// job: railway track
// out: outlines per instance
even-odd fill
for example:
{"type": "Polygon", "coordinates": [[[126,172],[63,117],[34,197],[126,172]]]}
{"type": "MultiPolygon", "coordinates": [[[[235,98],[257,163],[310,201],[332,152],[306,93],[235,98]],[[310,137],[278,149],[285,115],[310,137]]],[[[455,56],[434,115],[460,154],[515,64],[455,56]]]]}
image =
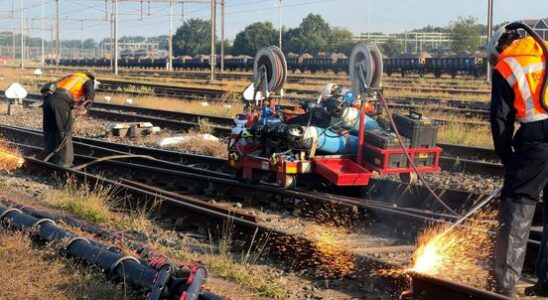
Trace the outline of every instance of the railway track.
{"type": "MultiPolygon", "coordinates": [[[[225,137],[229,135],[233,124],[233,119],[229,118],[189,113],[178,112],[123,105],[112,104],[101,102],[95,102],[92,108],[88,110],[90,116],[102,119],[121,122],[149,122],[164,129],[169,129],[179,131],[200,127],[200,120],[206,119],[212,128],[214,134],[225,137]]],[[[502,169],[498,158],[492,149],[481,148],[450,144],[443,144],[441,143],[437,145],[445,149],[440,160],[440,164],[443,169],[459,172],[465,172],[475,174],[500,176],[502,169]]],[[[40,95],[29,95],[27,99],[33,101],[39,101],[40,95]]]]}
{"type": "MultiPolygon", "coordinates": [[[[239,237],[243,239],[266,234],[270,237],[274,253],[278,244],[283,243],[284,248],[292,250],[291,245],[305,245],[314,250],[314,244],[305,238],[270,228],[245,217],[223,213],[210,207],[211,205],[199,199],[192,205],[187,201],[177,198],[171,193],[158,193],[158,187],[153,188],[149,184],[159,184],[168,185],[170,190],[186,191],[185,194],[199,194],[205,189],[221,191],[224,197],[241,199],[243,190],[246,196],[264,200],[284,202],[283,198],[324,204],[328,203],[344,208],[356,208],[370,212],[378,218],[388,218],[399,221],[392,222],[391,227],[403,222],[409,232],[409,224],[414,223],[420,226],[426,220],[455,220],[450,216],[439,213],[439,207],[432,206],[429,199],[419,187],[411,191],[404,185],[383,181],[374,182],[368,193],[370,201],[348,196],[299,191],[289,191],[268,186],[244,183],[233,180],[224,173],[217,174],[189,173],[187,168],[191,166],[142,158],[123,161],[105,161],[87,168],[85,172],[64,169],[45,163],[33,158],[27,158],[27,163],[34,175],[39,170],[43,170],[48,177],[54,172],[60,174],[69,173],[74,176],[104,184],[116,184],[123,192],[140,198],[159,197],[163,200],[162,209],[165,213],[189,216],[193,216],[192,222],[206,222],[200,226],[210,226],[221,223],[229,217],[232,219],[239,237]],[[127,181],[113,181],[120,178],[130,178],[141,183],[137,184],[127,181]],[[97,176],[101,172],[105,177],[97,176]]],[[[426,299],[437,299],[441,296],[450,299],[507,299],[486,291],[475,289],[437,278],[412,273],[414,291],[426,293],[426,299]]],[[[87,139],[77,139],[76,148],[78,163],[88,163],[100,156],[119,152],[124,148],[137,151],[135,146],[119,145],[116,150],[84,143],[87,139]],[[86,154],[96,154],[91,158],[86,154]]],[[[477,195],[453,191],[444,191],[441,196],[455,208],[465,209],[481,198],[477,195]]],[[[370,271],[372,263],[375,267],[396,267],[392,264],[372,256],[366,249],[358,253],[354,253],[358,266],[363,267],[362,271],[370,271]]],[[[15,142],[22,142],[26,144],[41,143],[41,136],[33,132],[17,129],[20,133],[10,132],[15,142]]],[[[157,149],[146,149],[141,147],[141,151],[147,151],[151,156],[170,157],[175,160],[188,159],[187,154],[164,153],[157,149]]],[[[396,247],[376,245],[370,249],[377,255],[394,251],[396,247]]],[[[22,146],[28,155],[41,150],[35,146],[22,146]]],[[[300,251],[295,254],[291,251],[293,257],[302,255],[304,260],[308,254],[300,251]]],[[[190,155],[197,163],[200,158],[190,155]]],[[[287,256],[287,252],[273,254],[287,256]]],[[[196,196],[184,195],[191,198],[196,196]]],[[[201,163],[209,164],[205,160],[201,163]]]]}
{"type": "MultiPolygon", "coordinates": [[[[105,92],[114,92],[126,90],[135,95],[142,95],[167,96],[189,100],[201,100],[226,102],[230,99],[236,99],[237,96],[221,90],[200,89],[172,86],[160,84],[149,84],[121,81],[104,81],[105,86],[102,87],[100,91],[105,92]],[[135,91],[131,92],[131,89],[140,89],[151,90],[153,92],[143,92],[135,91]]],[[[454,100],[444,100],[424,98],[396,98],[390,100],[391,108],[428,110],[468,117],[478,118],[486,120],[489,115],[489,103],[478,101],[454,100]]],[[[299,90],[286,89],[287,96],[284,97],[288,103],[296,103],[303,100],[316,100],[318,92],[316,90],[304,92],[299,90]]]]}

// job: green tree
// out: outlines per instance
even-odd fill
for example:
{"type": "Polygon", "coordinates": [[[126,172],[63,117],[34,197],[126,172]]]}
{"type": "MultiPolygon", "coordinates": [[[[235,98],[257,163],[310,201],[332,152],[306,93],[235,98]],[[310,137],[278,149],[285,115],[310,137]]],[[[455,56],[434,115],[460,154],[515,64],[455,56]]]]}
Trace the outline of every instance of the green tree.
{"type": "Polygon", "coordinates": [[[480,31],[481,29],[478,23],[476,18],[470,16],[465,18],[463,17],[459,17],[458,20],[451,23],[449,25],[450,32],[452,40],[451,49],[456,52],[468,51],[472,51],[477,50],[480,46],[480,31]]]}
{"type": "Polygon", "coordinates": [[[353,36],[352,32],[344,28],[336,27],[331,30],[328,41],[329,45],[329,50],[333,52],[345,53],[346,55],[350,55],[351,52],[354,45],[353,36]]]}
{"type": "Polygon", "coordinates": [[[331,33],[331,29],[328,23],[319,15],[311,14],[304,18],[298,28],[288,30],[284,36],[285,45],[284,50],[291,52],[302,53],[307,52],[312,54],[316,54],[321,51],[329,51],[329,40],[331,33]]]}
{"type": "Polygon", "coordinates": [[[292,28],[283,34],[283,47],[284,52],[304,53],[303,52],[305,42],[302,36],[301,36],[299,28],[292,28]]]}
{"type": "Polygon", "coordinates": [[[209,52],[211,41],[211,24],[209,20],[206,20],[193,18],[185,22],[182,26],[178,28],[173,38],[174,55],[178,56],[181,55],[188,55],[193,56],[199,54],[205,54],[209,52]]]}
{"type": "Polygon", "coordinates": [[[399,41],[395,38],[393,37],[389,37],[386,42],[380,45],[381,50],[384,55],[391,56],[403,53],[404,51],[404,47],[403,43],[399,41]]]}
{"type": "Polygon", "coordinates": [[[259,48],[278,44],[278,31],[273,26],[272,22],[257,22],[248,26],[236,35],[232,49],[232,53],[236,55],[243,54],[253,56],[259,48]]]}

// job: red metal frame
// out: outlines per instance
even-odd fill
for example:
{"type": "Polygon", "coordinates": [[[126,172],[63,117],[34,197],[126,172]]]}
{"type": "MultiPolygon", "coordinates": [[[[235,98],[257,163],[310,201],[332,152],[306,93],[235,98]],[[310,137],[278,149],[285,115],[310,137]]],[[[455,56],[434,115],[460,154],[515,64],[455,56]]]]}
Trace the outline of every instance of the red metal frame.
{"type": "MultiPolygon", "coordinates": [[[[410,163],[406,158],[407,164],[407,168],[389,168],[388,164],[389,162],[389,156],[395,154],[400,154],[404,155],[404,151],[400,148],[392,149],[382,149],[366,143],[364,145],[369,151],[373,151],[382,155],[383,159],[382,160],[383,164],[382,168],[379,167],[369,162],[365,161],[364,160],[363,165],[370,169],[378,172],[382,174],[410,173],[414,171],[410,163]]],[[[434,155],[434,162],[432,166],[416,167],[417,171],[424,172],[436,172],[442,170],[439,166],[439,158],[443,148],[437,147],[432,147],[430,148],[412,148],[406,149],[410,156],[413,162],[415,159],[416,155],[434,155]]]]}
{"type": "Polygon", "coordinates": [[[371,176],[371,172],[348,158],[342,158],[316,157],[311,160],[314,164],[314,172],[329,180],[329,181],[338,186],[356,186],[367,185],[371,176]]]}

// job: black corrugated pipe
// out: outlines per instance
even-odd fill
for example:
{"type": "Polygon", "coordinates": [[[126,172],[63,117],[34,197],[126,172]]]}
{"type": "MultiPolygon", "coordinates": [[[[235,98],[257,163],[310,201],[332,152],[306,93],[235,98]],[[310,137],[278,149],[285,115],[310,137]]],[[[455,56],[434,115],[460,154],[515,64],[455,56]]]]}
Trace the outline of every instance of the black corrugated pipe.
{"type": "Polygon", "coordinates": [[[157,270],[143,264],[135,258],[130,256],[125,256],[121,253],[110,251],[100,244],[86,239],[56,225],[53,220],[46,218],[37,218],[24,213],[20,210],[15,208],[6,208],[0,207],[0,223],[9,228],[21,230],[30,229],[34,230],[37,237],[46,242],[60,242],[65,244],[65,250],[69,256],[83,260],[90,264],[98,266],[110,273],[149,291],[147,296],[148,300],[170,299],[185,300],[197,300],[200,296],[199,291],[205,279],[206,273],[205,268],[198,265],[194,266],[188,278],[176,278],[172,276],[173,268],[170,264],[164,264],[157,270]]]}
{"type": "MultiPolygon", "coordinates": [[[[85,232],[89,233],[114,242],[120,241],[130,248],[136,251],[143,258],[157,258],[162,255],[156,251],[142,244],[134,242],[128,239],[123,234],[105,230],[99,227],[82,221],[70,216],[64,215],[58,215],[40,211],[33,209],[34,208],[24,206],[5,198],[0,198],[0,203],[4,205],[4,206],[17,208],[25,213],[37,218],[45,218],[53,220],[57,222],[61,221],[69,225],[80,229],[85,232]]],[[[115,247],[110,247],[111,251],[116,251],[115,247]]],[[[101,246],[98,242],[97,245],[101,246]]]]}

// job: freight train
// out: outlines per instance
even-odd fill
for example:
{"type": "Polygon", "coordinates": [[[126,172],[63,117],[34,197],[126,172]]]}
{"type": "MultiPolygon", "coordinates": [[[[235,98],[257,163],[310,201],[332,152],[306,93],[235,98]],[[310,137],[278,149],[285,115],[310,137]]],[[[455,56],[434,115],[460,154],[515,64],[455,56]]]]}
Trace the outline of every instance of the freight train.
{"type": "MultiPolygon", "coordinates": [[[[436,77],[447,74],[453,77],[460,75],[468,75],[479,77],[485,74],[487,61],[484,55],[473,54],[463,55],[433,56],[422,53],[418,55],[401,55],[383,58],[384,70],[387,75],[398,74],[405,76],[412,74],[423,76],[427,74],[432,74],[436,77]]],[[[349,59],[343,54],[321,55],[316,56],[306,55],[296,55],[288,54],[287,59],[287,66],[289,71],[294,72],[298,71],[303,72],[309,71],[313,73],[325,71],[342,72],[348,72],[349,59]]],[[[167,58],[154,59],[150,58],[126,58],[118,60],[118,66],[124,68],[165,69],[167,65],[167,58]]],[[[199,55],[194,57],[182,57],[173,59],[173,70],[205,70],[210,68],[208,55],[199,55]]],[[[225,56],[224,65],[225,69],[231,71],[252,71],[254,61],[252,56],[239,55],[241,56],[225,56]]],[[[111,60],[104,58],[98,59],[61,59],[59,65],[63,66],[107,68],[111,66],[111,60]]],[[[50,65],[55,65],[55,60],[50,59],[45,62],[50,65]]],[[[217,68],[220,68],[220,59],[217,57],[217,68]]]]}

